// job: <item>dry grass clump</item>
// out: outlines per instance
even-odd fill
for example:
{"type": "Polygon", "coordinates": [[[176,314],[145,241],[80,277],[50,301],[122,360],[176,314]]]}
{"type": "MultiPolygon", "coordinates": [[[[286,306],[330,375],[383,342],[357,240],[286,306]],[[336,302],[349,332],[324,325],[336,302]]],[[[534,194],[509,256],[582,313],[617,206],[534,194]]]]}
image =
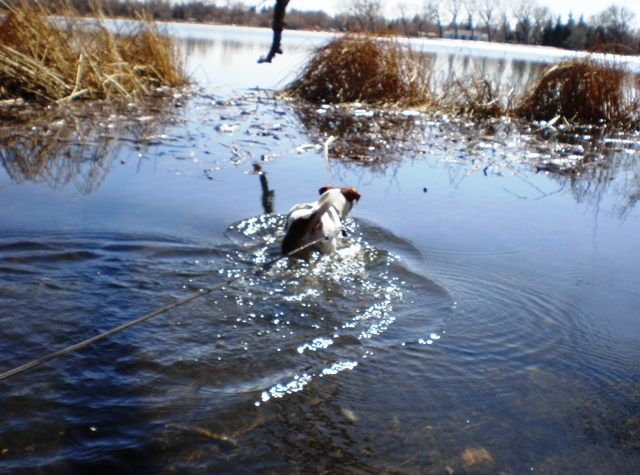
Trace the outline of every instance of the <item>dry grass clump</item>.
{"type": "Polygon", "coordinates": [[[486,79],[476,79],[468,82],[456,81],[440,99],[441,103],[450,103],[464,113],[482,118],[493,117],[501,117],[509,114],[512,108],[511,103],[503,104],[504,99],[500,93],[499,89],[490,81],[486,79]]]}
{"type": "Polygon", "coordinates": [[[360,102],[376,105],[395,104],[405,106],[427,106],[431,109],[449,113],[458,113],[476,118],[521,117],[530,120],[549,121],[564,118],[565,123],[612,123],[619,127],[637,127],[640,122],[640,87],[633,82],[628,71],[619,65],[604,61],[598,56],[562,61],[546,69],[535,83],[524,92],[516,92],[515,85],[506,92],[494,80],[479,76],[462,79],[449,79],[449,83],[439,84],[437,94],[430,90],[430,73],[425,56],[416,53],[393,38],[368,35],[345,35],[318,49],[296,80],[285,89],[285,94],[314,103],[326,104],[360,102]]]}
{"type": "Polygon", "coordinates": [[[590,58],[566,60],[551,66],[544,72],[536,84],[517,108],[516,113],[526,118],[536,120],[549,120],[557,116],[561,116],[573,121],[587,123],[608,122],[621,120],[630,110],[630,105],[625,100],[624,83],[625,75],[623,71],[610,64],[602,64],[590,58]]]}
{"type": "Polygon", "coordinates": [[[160,87],[184,85],[187,81],[177,52],[168,36],[160,31],[153,22],[144,20],[127,29],[116,32],[108,28],[98,3],[93,4],[95,19],[83,21],[76,10],[63,0],[57,0],[45,3],[21,0],[13,5],[0,0],[0,4],[7,13],[0,21],[0,99],[27,98],[49,101],[71,100],[80,97],[99,99],[135,99],[152,94],[160,87]]]}
{"type": "Polygon", "coordinates": [[[335,40],[317,50],[301,74],[286,90],[289,95],[315,103],[330,103],[363,102],[371,104],[390,103],[406,105],[416,105],[428,102],[430,95],[428,90],[429,72],[424,63],[412,53],[408,46],[402,45],[390,38],[346,35],[335,40]]]}

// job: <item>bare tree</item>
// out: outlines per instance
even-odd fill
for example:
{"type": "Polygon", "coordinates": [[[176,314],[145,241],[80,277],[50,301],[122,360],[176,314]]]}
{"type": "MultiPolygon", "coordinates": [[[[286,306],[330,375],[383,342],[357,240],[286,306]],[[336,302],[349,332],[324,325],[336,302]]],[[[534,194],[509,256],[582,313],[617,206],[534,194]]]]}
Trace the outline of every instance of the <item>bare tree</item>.
{"type": "Polygon", "coordinates": [[[452,17],[452,22],[454,26],[455,32],[455,38],[458,39],[458,26],[457,19],[463,6],[463,0],[445,0],[444,5],[445,9],[449,11],[452,17]]]}
{"type": "Polygon", "coordinates": [[[349,0],[346,5],[348,11],[358,22],[363,30],[373,31],[377,30],[379,25],[384,22],[382,13],[383,9],[383,5],[382,0],[349,0]]]}
{"type": "Polygon", "coordinates": [[[605,30],[608,37],[606,40],[628,46],[633,46],[633,34],[631,24],[635,17],[635,13],[622,6],[612,5],[596,16],[596,25],[601,25],[605,30]]]}
{"type": "Polygon", "coordinates": [[[476,0],[465,0],[464,5],[467,15],[467,20],[468,28],[471,32],[471,38],[474,39],[475,33],[475,18],[477,11],[477,5],[476,0]]]}
{"type": "Polygon", "coordinates": [[[502,2],[499,5],[501,18],[501,22],[502,42],[506,42],[511,33],[511,28],[509,20],[510,13],[507,9],[509,4],[502,2]]]}
{"type": "Polygon", "coordinates": [[[424,26],[431,23],[431,17],[425,5],[424,5],[421,10],[416,13],[413,21],[415,25],[417,35],[420,36],[422,35],[424,26]]]}
{"type": "Polygon", "coordinates": [[[400,15],[400,21],[403,26],[405,35],[410,37],[410,32],[409,21],[407,17],[410,15],[410,8],[405,2],[401,2],[397,4],[397,9],[400,15]]]}
{"type": "Polygon", "coordinates": [[[533,13],[533,28],[531,33],[531,39],[533,43],[538,44],[541,42],[544,26],[546,24],[550,21],[551,17],[551,13],[548,7],[544,7],[536,6],[533,13]]]}
{"type": "Polygon", "coordinates": [[[531,30],[533,29],[533,13],[535,6],[535,2],[532,0],[521,0],[513,6],[512,14],[516,21],[516,32],[521,36],[521,40],[526,44],[530,43],[531,30]]]}
{"type": "Polygon", "coordinates": [[[492,19],[498,17],[500,8],[499,7],[499,0],[482,0],[482,1],[478,10],[478,14],[481,20],[484,24],[487,32],[489,42],[492,38],[492,28],[494,28],[494,24],[492,19]]]}
{"type": "Polygon", "coordinates": [[[428,3],[425,6],[426,13],[433,22],[437,25],[439,33],[439,37],[442,38],[443,36],[443,9],[442,5],[439,1],[435,0],[428,3]]]}
{"type": "Polygon", "coordinates": [[[516,20],[516,31],[520,36],[524,44],[534,44],[539,40],[544,23],[549,19],[550,13],[547,7],[540,7],[536,0],[520,0],[514,7],[512,14],[516,20]]]}

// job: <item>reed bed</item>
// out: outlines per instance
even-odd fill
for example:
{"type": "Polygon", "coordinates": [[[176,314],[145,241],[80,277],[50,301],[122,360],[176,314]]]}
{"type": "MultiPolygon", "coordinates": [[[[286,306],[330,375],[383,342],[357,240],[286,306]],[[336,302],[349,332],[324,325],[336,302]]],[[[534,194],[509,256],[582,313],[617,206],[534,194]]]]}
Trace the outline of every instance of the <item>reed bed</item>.
{"type": "Polygon", "coordinates": [[[604,122],[636,127],[639,122],[638,114],[640,110],[638,85],[627,80],[629,74],[623,69],[611,63],[597,61],[591,57],[562,61],[546,69],[532,87],[521,94],[514,94],[513,89],[504,94],[489,78],[473,77],[439,85],[440,93],[433,92],[426,59],[392,38],[361,35],[346,35],[335,40],[317,50],[296,80],[285,89],[285,95],[315,103],[331,104],[360,102],[377,106],[391,104],[406,106],[422,106],[431,110],[458,113],[482,119],[496,117],[521,117],[529,120],[548,121],[564,118],[563,122],[578,123],[597,123],[604,122]]]}
{"type": "Polygon", "coordinates": [[[466,81],[458,80],[452,84],[445,87],[445,91],[438,99],[438,103],[449,105],[457,109],[462,113],[482,118],[493,117],[498,117],[509,115],[512,110],[512,106],[510,102],[506,103],[498,87],[493,84],[489,79],[479,78],[466,81]]]}
{"type": "Polygon", "coordinates": [[[313,103],[364,102],[370,104],[394,104],[410,106],[429,103],[430,99],[429,88],[429,70],[411,50],[408,46],[400,44],[397,40],[387,37],[382,38],[364,35],[345,35],[318,49],[298,79],[288,86],[285,92],[290,96],[306,100],[313,103]]]}
{"type": "Polygon", "coordinates": [[[591,58],[565,60],[546,69],[532,89],[515,110],[518,115],[531,120],[548,120],[557,116],[564,117],[571,121],[583,123],[616,122],[628,117],[629,113],[637,112],[637,103],[625,96],[625,72],[612,64],[597,62],[591,58]]]}
{"type": "Polygon", "coordinates": [[[0,21],[0,100],[25,99],[60,102],[80,98],[108,100],[136,100],[156,93],[159,88],[185,85],[187,80],[180,57],[169,36],[148,19],[141,17],[139,22],[128,22],[116,31],[108,27],[102,4],[96,2],[92,3],[94,18],[85,21],[69,3],[62,0],[46,2],[20,0],[13,4],[0,0],[0,5],[6,13],[0,21]]]}

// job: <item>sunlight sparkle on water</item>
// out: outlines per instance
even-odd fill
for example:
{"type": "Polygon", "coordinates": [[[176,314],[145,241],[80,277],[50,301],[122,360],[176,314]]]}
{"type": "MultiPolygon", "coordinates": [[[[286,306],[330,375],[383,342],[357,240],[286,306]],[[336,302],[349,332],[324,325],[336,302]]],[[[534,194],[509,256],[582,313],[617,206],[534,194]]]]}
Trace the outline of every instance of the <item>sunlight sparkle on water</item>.
{"type": "Polygon", "coordinates": [[[302,354],[306,348],[312,351],[316,351],[319,349],[324,349],[328,347],[333,344],[333,340],[326,338],[315,338],[311,344],[306,343],[303,345],[297,348],[298,353],[302,354]]]}

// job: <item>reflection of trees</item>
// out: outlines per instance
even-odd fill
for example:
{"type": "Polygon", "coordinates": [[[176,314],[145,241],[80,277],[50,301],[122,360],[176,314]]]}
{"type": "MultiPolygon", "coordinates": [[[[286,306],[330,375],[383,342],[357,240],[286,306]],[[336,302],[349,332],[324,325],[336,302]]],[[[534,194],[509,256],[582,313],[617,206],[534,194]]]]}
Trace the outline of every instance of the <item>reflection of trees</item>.
{"type": "Polygon", "coordinates": [[[117,155],[124,141],[144,144],[158,126],[157,117],[144,115],[149,112],[137,109],[135,113],[125,112],[106,106],[81,104],[57,109],[41,108],[25,109],[19,114],[8,116],[14,123],[0,128],[0,160],[10,178],[17,183],[34,182],[48,184],[56,190],[72,182],[81,193],[88,194],[98,188],[107,175],[111,159],[117,155]]]}
{"type": "Polygon", "coordinates": [[[318,107],[299,106],[294,109],[297,116],[306,129],[308,134],[318,142],[325,142],[330,135],[336,138],[328,150],[330,160],[338,162],[340,166],[333,169],[330,174],[339,182],[346,182],[343,173],[349,173],[366,180],[372,180],[376,177],[384,177],[392,182],[396,179],[398,171],[409,156],[420,155],[424,152],[418,148],[423,144],[424,130],[412,115],[403,115],[402,110],[395,108],[364,108],[353,105],[340,105],[322,109],[320,114],[318,107]]]}
{"type": "Polygon", "coordinates": [[[15,183],[34,182],[45,182],[54,188],[60,188],[73,181],[78,189],[84,194],[91,193],[102,182],[108,168],[108,159],[112,154],[117,146],[111,139],[84,142],[74,139],[68,128],[46,133],[38,131],[28,135],[19,135],[1,136],[0,141],[0,158],[4,167],[11,178],[15,183]]]}
{"type": "Polygon", "coordinates": [[[177,39],[178,44],[182,43],[186,52],[187,57],[191,56],[196,52],[202,56],[205,56],[209,50],[215,46],[215,41],[211,39],[205,38],[194,38],[190,37],[185,39],[177,39]]]}

